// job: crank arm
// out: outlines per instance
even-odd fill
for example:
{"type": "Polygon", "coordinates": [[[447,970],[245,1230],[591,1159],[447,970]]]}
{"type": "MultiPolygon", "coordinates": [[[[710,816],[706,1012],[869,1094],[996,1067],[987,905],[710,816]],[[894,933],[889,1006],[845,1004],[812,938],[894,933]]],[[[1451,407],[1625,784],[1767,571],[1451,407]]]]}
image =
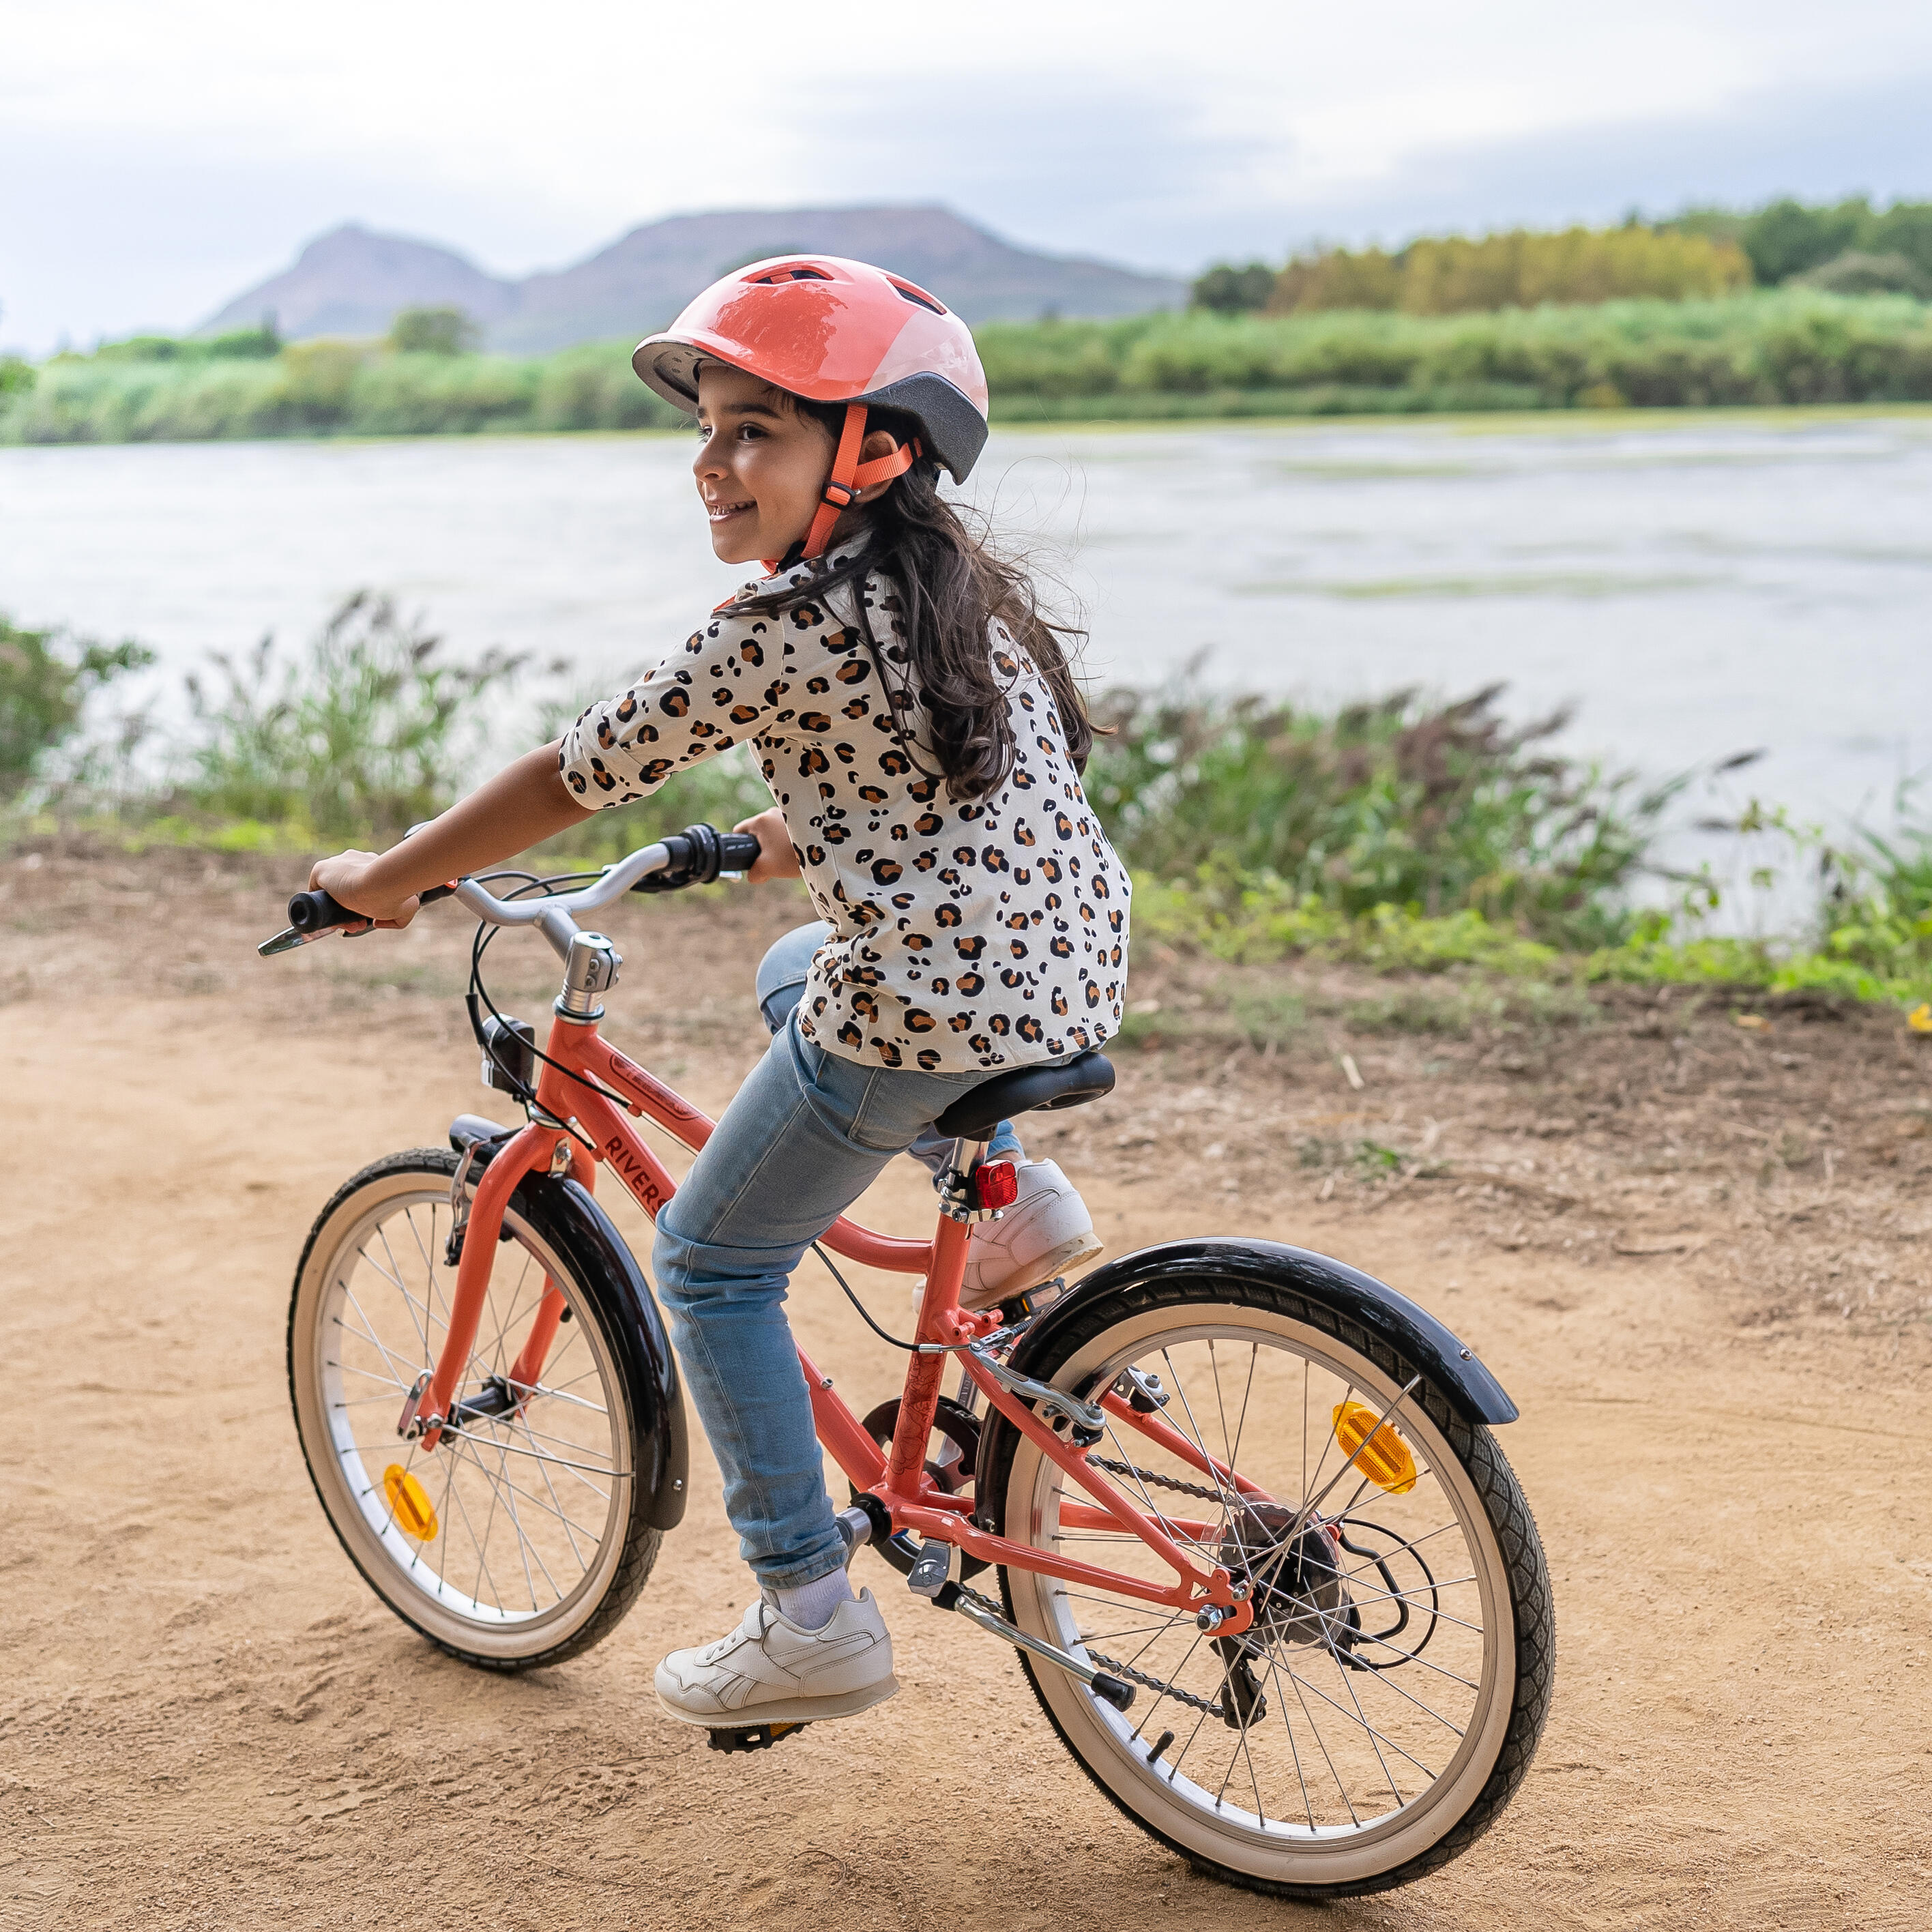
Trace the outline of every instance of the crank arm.
{"type": "Polygon", "coordinates": [[[992,1635],[1062,1670],[1087,1685],[1099,1698],[1123,1714],[1130,1708],[1136,1694],[1133,1686],[1086,1663],[1063,1648],[1021,1630],[973,1593],[956,1583],[950,1583],[933,1600],[938,1607],[950,1609],[992,1635]]]}

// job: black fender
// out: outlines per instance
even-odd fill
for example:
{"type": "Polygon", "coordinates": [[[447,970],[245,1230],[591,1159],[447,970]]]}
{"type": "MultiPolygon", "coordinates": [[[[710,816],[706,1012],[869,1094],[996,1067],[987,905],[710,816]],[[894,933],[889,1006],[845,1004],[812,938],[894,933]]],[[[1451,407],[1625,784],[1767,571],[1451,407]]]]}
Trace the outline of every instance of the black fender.
{"type": "MultiPolygon", "coordinates": [[[[511,1197],[514,1207],[537,1231],[591,1276],[606,1298],[620,1364],[640,1412],[636,1418],[637,1480],[644,1496],[647,1522],[660,1530],[670,1530],[682,1521],[688,1496],[688,1436],[675,1354],[649,1283],[629,1246],[593,1195],[575,1180],[532,1173],[520,1181],[511,1197]]],[[[458,1153],[475,1148],[472,1175],[478,1174],[515,1132],[476,1116],[463,1115],[452,1124],[449,1142],[458,1153]]]]}
{"type": "Polygon", "coordinates": [[[1517,1419],[1519,1410],[1490,1372],[1442,1323],[1399,1292],[1345,1264],[1309,1250],[1260,1239],[1200,1238],[1162,1244],[1128,1254],[1094,1270],[1048,1307],[1033,1323],[1014,1350],[1012,1367],[1030,1374],[1030,1362],[1050,1358],[1054,1336],[1070,1317],[1099,1294],[1162,1279],[1229,1275],[1288,1288],[1359,1323],[1381,1336],[1433,1382],[1466,1420],[1498,1426],[1517,1419]]]}

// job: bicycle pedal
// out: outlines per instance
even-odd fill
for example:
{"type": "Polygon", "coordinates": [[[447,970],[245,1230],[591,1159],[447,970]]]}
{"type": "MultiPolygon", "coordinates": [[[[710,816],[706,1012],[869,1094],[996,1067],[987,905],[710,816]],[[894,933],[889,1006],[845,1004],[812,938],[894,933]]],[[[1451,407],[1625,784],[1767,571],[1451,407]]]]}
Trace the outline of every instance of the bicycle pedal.
{"type": "Polygon", "coordinates": [[[928,1539],[924,1544],[908,1576],[909,1590],[929,1599],[937,1599],[952,1576],[959,1552],[956,1545],[928,1539]]]}
{"type": "Polygon", "coordinates": [[[806,1728],[806,1721],[786,1723],[776,1723],[733,1730],[712,1729],[706,1734],[710,1750],[730,1754],[766,1750],[781,1738],[806,1728]]]}

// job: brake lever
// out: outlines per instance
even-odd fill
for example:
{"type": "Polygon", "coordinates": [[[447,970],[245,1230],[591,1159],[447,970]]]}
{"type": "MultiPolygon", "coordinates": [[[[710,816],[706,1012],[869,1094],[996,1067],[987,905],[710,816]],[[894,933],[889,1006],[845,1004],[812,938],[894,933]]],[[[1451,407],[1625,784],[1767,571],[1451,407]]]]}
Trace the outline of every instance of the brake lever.
{"type": "Polygon", "coordinates": [[[275,956],[302,946],[334,937],[352,938],[363,936],[376,928],[372,922],[357,927],[332,927],[304,934],[292,926],[258,945],[258,956],[266,957],[275,956]]]}
{"type": "MultiPolygon", "coordinates": [[[[363,936],[378,928],[372,920],[356,926],[331,926],[305,933],[291,926],[257,946],[258,957],[276,956],[302,945],[336,935],[352,938],[363,936]]],[[[427,889],[418,896],[419,908],[454,895],[460,880],[452,880],[427,889]]],[[[412,833],[422,827],[411,827],[412,833]]]]}

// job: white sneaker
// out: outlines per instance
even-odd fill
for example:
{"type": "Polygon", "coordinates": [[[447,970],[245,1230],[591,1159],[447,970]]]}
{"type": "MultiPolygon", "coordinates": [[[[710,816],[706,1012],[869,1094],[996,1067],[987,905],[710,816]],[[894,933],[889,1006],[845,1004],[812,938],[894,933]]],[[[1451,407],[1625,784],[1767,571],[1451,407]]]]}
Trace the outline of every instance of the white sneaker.
{"type": "Polygon", "coordinates": [[[972,1228],[960,1300],[962,1308],[982,1309],[1024,1292],[1101,1252],[1103,1246],[1078,1193],[1052,1160],[1023,1162],[1018,1168],[1017,1199],[998,1220],[975,1223],[972,1228]]]}
{"type": "Polygon", "coordinates": [[[710,1645],[672,1652],[658,1666],[655,1681],[658,1701],[670,1717],[714,1730],[736,1724],[798,1723],[854,1715],[891,1696],[897,1691],[890,1637],[872,1592],[868,1590],[841,1606],[823,1629],[808,1631],[790,1622],[762,1597],[752,1605],[736,1630],[710,1645]]]}

